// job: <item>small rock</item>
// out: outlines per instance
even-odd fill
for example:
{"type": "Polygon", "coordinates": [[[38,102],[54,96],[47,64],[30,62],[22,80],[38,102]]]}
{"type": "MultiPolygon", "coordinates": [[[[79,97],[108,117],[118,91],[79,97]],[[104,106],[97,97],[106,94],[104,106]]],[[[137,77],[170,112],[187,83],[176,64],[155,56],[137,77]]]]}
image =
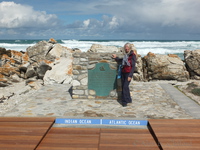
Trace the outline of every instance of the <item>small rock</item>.
{"type": "Polygon", "coordinates": [[[96,112],[89,110],[84,112],[84,117],[103,117],[103,115],[101,114],[97,114],[96,112]]]}

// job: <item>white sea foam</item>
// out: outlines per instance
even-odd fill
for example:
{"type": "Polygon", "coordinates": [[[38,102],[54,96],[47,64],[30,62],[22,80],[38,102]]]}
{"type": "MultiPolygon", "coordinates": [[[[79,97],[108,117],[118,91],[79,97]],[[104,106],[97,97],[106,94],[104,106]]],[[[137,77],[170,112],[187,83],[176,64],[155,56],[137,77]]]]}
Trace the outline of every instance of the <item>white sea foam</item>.
{"type": "Polygon", "coordinates": [[[199,49],[200,47],[200,41],[130,41],[132,42],[128,41],[87,41],[69,40],[62,40],[64,45],[70,48],[78,48],[83,51],[85,51],[89,50],[92,44],[99,44],[108,46],[110,45],[114,46],[121,47],[126,43],[129,42],[134,44],[137,49],[139,55],[145,56],[148,52],[152,52],[156,54],[179,54],[183,59],[183,54],[185,50],[192,50],[199,49]]]}
{"type": "Polygon", "coordinates": [[[62,40],[63,44],[61,44],[70,48],[78,48],[84,52],[88,51],[92,45],[93,44],[98,44],[108,46],[113,46],[122,47],[124,45],[125,41],[86,41],[70,40],[62,40]]]}
{"type": "MultiPolygon", "coordinates": [[[[99,44],[107,46],[111,46],[122,47],[125,43],[129,42],[134,44],[137,49],[139,55],[145,56],[148,52],[152,52],[156,54],[179,54],[179,56],[183,58],[183,54],[185,50],[191,50],[200,49],[200,41],[142,41],[116,40],[67,40],[59,40],[60,44],[69,48],[77,48],[84,52],[88,51],[92,45],[93,44],[99,44]]],[[[4,40],[0,40],[0,47],[4,47],[4,48],[13,50],[22,51],[26,51],[27,47],[32,46],[37,42],[41,40],[15,40],[7,42],[4,40]]]]}
{"type": "Polygon", "coordinates": [[[8,50],[25,51],[26,51],[26,50],[29,46],[33,46],[35,44],[20,44],[12,43],[14,44],[10,43],[0,43],[0,47],[6,48],[8,50]]]}

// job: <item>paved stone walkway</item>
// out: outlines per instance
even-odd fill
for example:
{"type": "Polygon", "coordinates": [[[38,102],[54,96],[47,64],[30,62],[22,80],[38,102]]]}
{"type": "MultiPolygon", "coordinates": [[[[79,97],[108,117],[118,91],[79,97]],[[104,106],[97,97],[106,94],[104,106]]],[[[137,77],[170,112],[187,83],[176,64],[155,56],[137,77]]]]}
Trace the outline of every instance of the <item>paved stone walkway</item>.
{"type": "MultiPolygon", "coordinates": [[[[57,84],[51,85],[47,85],[43,87],[38,91],[18,105],[13,109],[5,114],[3,116],[32,117],[38,116],[45,117],[43,116],[50,117],[52,116],[57,117],[113,117],[134,118],[147,119],[151,118],[162,119],[167,119],[171,118],[178,119],[185,119],[198,118],[187,111],[181,108],[167,92],[162,88],[165,84],[160,85],[159,83],[149,82],[133,82],[130,86],[133,102],[126,107],[122,107],[118,101],[114,100],[92,100],[82,99],[80,100],[72,99],[68,91],[70,87],[69,85],[57,84]]],[[[177,90],[172,86],[173,90],[177,90]]],[[[199,111],[200,113],[200,106],[199,111]]]]}

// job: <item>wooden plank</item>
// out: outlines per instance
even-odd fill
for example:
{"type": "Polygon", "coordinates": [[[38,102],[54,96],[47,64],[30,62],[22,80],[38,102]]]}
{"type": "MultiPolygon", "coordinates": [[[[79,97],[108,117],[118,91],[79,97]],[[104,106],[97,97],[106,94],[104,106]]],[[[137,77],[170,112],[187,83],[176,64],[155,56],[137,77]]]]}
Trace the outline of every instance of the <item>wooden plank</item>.
{"type": "Polygon", "coordinates": [[[54,117],[0,117],[0,122],[54,122],[56,118],[54,117]]]}
{"type": "Polygon", "coordinates": [[[39,127],[45,127],[49,125],[50,124],[52,124],[52,122],[0,122],[0,128],[11,128],[9,127],[14,128],[14,127],[17,128],[21,127],[22,128],[23,127],[24,128],[39,127]]]}
{"type": "Polygon", "coordinates": [[[164,135],[163,137],[161,136],[160,135],[159,139],[161,142],[161,144],[164,150],[167,149],[181,149],[179,150],[186,149],[200,149],[200,145],[199,140],[200,142],[199,138],[200,139],[199,137],[197,138],[184,139],[176,137],[177,138],[166,138],[164,135]]]}
{"type": "Polygon", "coordinates": [[[79,128],[54,128],[56,127],[52,128],[51,129],[38,147],[37,150],[63,150],[61,149],[73,150],[77,149],[84,150],[98,150],[99,138],[100,129],[96,129],[92,128],[93,129],[79,128]]]}
{"type": "Polygon", "coordinates": [[[149,129],[101,129],[100,141],[99,150],[108,150],[112,149],[119,150],[128,150],[132,149],[143,150],[159,150],[159,149],[153,138],[148,130],[149,129]]]}
{"type": "Polygon", "coordinates": [[[157,128],[154,126],[153,126],[157,133],[186,133],[190,134],[193,133],[200,133],[200,129],[198,128],[192,128],[188,127],[187,129],[187,127],[181,128],[171,126],[169,127],[157,127],[157,128]]]}
{"type": "Polygon", "coordinates": [[[38,145],[45,134],[52,125],[54,122],[55,121],[51,119],[53,118],[46,120],[48,119],[36,118],[34,121],[34,118],[3,118],[2,121],[0,117],[1,122],[0,120],[0,149],[13,150],[13,149],[18,150],[33,150],[38,145]],[[44,120],[44,122],[40,122],[43,120],[44,120]],[[19,122],[15,122],[18,121],[19,119],[19,122]]]}
{"type": "Polygon", "coordinates": [[[38,147],[37,150],[49,150],[66,149],[73,150],[77,149],[84,150],[88,149],[91,150],[98,150],[96,149],[102,150],[119,149],[119,150],[123,149],[123,150],[127,149],[150,150],[154,150],[158,149],[158,147],[155,142],[153,138],[147,129],[102,129],[72,128],[51,128],[51,129],[47,135],[38,147]]]}
{"type": "Polygon", "coordinates": [[[101,131],[101,133],[128,133],[133,134],[131,133],[136,134],[149,134],[149,131],[146,129],[110,129],[102,128],[101,131]]]}
{"type": "Polygon", "coordinates": [[[200,120],[194,119],[189,120],[187,119],[183,120],[183,119],[172,120],[174,119],[159,120],[155,120],[151,119],[150,118],[149,123],[155,134],[157,138],[163,149],[164,150],[173,150],[180,149],[182,150],[195,149],[193,150],[198,149],[200,148],[200,141],[199,143],[200,135],[200,120]]]}
{"type": "Polygon", "coordinates": [[[50,130],[50,133],[53,134],[62,134],[62,136],[64,131],[65,133],[66,134],[98,134],[100,133],[100,129],[94,128],[89,128],[91,129],[87,128],[52,128],[52,130],[50,130]]]}
{"type": "Polygon", "coordinates": [[[0,128],[0,136],[6,135],[10,135],[12,132],[12,135],[41,135],[42,132],[46,129],[48,128],[45,127],[35,128],[31,128],[31,131],[29,128],[25,129],[27,128],[23,128],[23,131],[21,128],[17,128],[13,127],[14,128],[0,128]]]}
{"type": "Polygon", "coordinates": [[[27,143],[28,144],[18,144],[20,145],[14,144],[16,145],[12,144],[8,145],[9,144],[1,144],[0,149],[3,150],[34,150],[34,146],[27,143]]]}
{"type": "Polygon", "coordinates": [[[200,123],[200,119],[148,119],[149,122],[153,121],[151,122],[153,123],[163,124],[170,123],[168,124],[179,123],[180,124],[185,123],[189,124],[194,123],[200,123]]]}

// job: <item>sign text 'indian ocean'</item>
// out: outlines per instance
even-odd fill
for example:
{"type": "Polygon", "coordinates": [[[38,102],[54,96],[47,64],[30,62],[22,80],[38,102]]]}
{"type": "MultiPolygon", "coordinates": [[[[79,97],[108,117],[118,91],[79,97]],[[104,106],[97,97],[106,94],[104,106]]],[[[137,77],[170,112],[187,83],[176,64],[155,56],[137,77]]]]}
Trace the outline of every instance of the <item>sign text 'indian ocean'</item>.
{"type": "Polygon", "coordinates": [[[57,118],[55,122],[57,124],[71,124],[82,125],[80,124],[87,125],[120,125],[141,126],[146,126],[147,124],[147,120],[125,120],[109,119],[84,119],[68,118],[57,118]]]}

